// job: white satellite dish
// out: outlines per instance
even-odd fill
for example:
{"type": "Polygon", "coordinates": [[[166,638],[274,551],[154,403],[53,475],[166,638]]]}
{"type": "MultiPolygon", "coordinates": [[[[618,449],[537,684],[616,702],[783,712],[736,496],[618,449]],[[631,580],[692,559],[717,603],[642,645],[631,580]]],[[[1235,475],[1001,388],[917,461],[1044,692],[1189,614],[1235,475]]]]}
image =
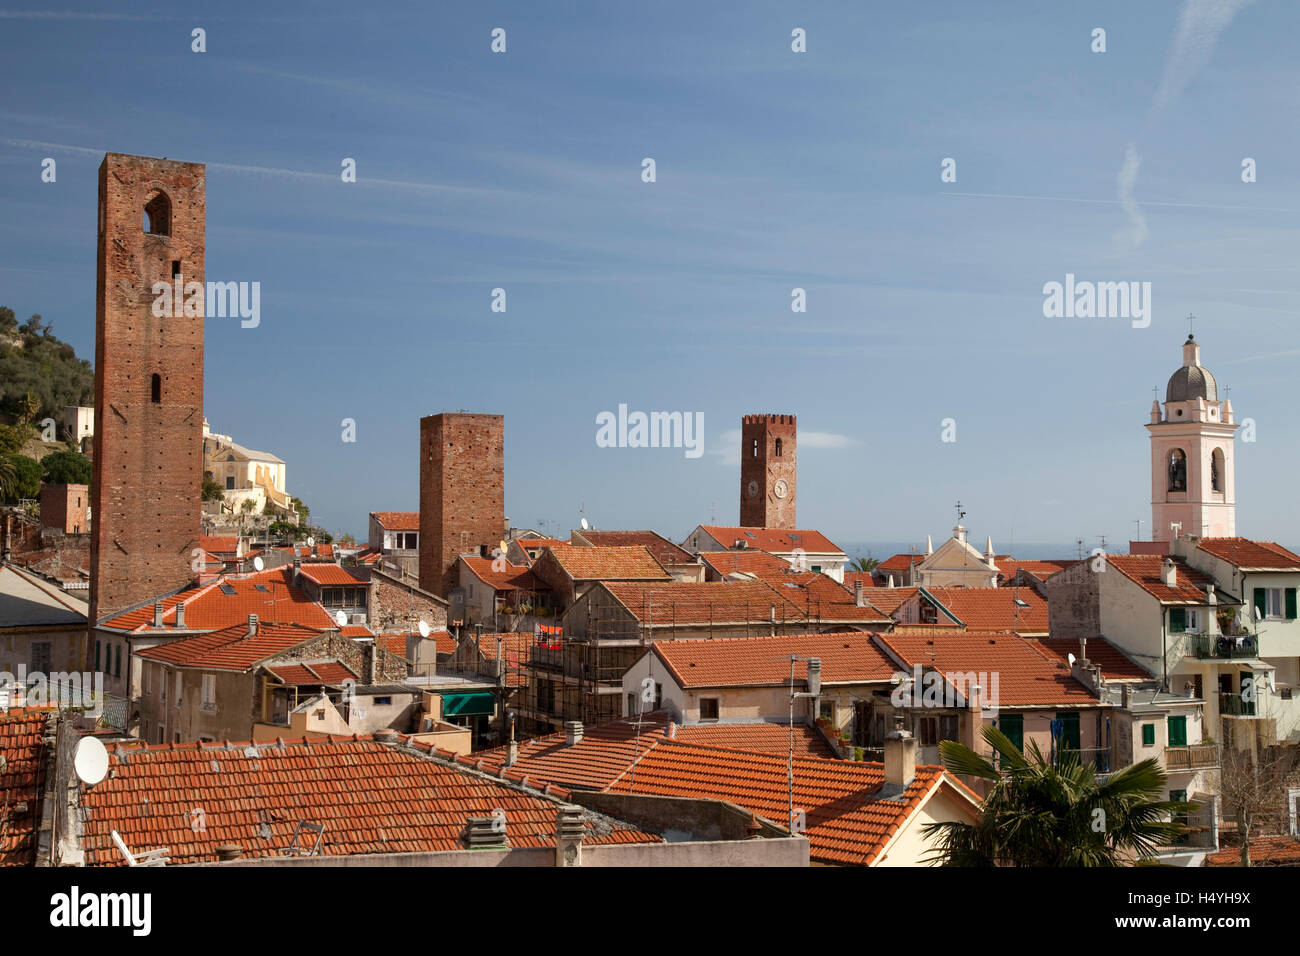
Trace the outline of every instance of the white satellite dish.
{"type": "Polygon", "coordinates": [[[253,563],[254,570],[258,572],[264,571],[265,564],[264,560],[259,556],[254,558],[253,563]]]}
{"type": "Polygon", "coordinates": [[[341,610],[335,614],[335,621],[340,628],[344,627],[347,623],[347,614],[341,610]]]}
{"type": "Polygon", "coordinates": [[[429,624],[423,620],[418,621],[418,630],[422,638],[428,638],[431,632],[429,624]]]}
{"type": "Polygon", "coordinates": [[[108,753],[101,741],[94,737],[82,737],[77,746],[74,761],[74,768],[79,778],[88,786],[92,786],[103,780],[107,774],[109,762],[108,753]]]}
{"type": "Polygon", "coordinates": [[[589,530],[589,523],[585,517],[583,517],[580,522],[582,530],[589,530]]]}
{"type": "Polygon", "coordinates": [[[1072,667],[1075,663],[1076,659],[1073,653],[1068,653],[1067,656],[1069,666],[1072,667]]]}
{"type": "Polygon", "coordinates": [[[314,537],[310,536],[306,538],[306,543],[309,548],[313,548],[315,544],[314,537]]]}

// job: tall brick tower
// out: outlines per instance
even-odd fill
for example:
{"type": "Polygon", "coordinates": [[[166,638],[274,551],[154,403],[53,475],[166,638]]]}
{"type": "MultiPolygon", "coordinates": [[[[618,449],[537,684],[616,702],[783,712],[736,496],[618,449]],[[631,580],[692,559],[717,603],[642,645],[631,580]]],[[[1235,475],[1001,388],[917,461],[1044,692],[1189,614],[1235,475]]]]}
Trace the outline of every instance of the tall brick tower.
{"type": "Polygon", "coordinates": [[[445,596],[457,585],[453,568],[460,554],[495,548],[505,535],[504,480],[504,416],[488,414],[446,413],[423,417],[420,422],[420,504],[419,583],[422,589],[445,596]]]}
{"type": "Polygon", "coordinates": [[[164,592],[180,588],[192,580],[191,550],[198,546],[201,510],[204,325],[202,317],[154,317],[152,285],[182,273],[186,282],[204,282],[205,230],[205,166],[109,152],[99,168],[97,299],[95,382],[95,442],[93,460],[90,623],[164,592]]]}
{"type": "Polygon", "coordinates": [[[743,416],[742,424],[740,526],[759,527],[796,529],[796,419],[794,415],[762,414],[743,416]]]}

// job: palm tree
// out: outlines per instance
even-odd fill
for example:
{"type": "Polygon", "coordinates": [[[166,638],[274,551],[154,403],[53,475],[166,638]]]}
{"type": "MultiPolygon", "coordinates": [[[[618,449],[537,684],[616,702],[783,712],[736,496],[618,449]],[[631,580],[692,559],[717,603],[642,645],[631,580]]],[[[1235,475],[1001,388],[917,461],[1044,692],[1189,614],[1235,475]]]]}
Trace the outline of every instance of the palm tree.
{"type": "Polygon", "coordinates": [[[854,571],[869,572],[873,570],[881,563],[876,559],[872,557],[862,557],[860,556],[853,559],[849,562],[849,570],[854,571]]]}
{"type": "Polygon", "coordinates": [[[1183,824],[1169,817],[1193,811],[1198,805],[1157,799],[1165,789],[1166,775],[1156,760],[1150,758],[1114,773],[1101,783],[1091,765],[1080,762],[1077,752],[1062,748],[1053,759],[1046,759],[1033,741],[1025,754],[996,727],[985,726],[982,737],[999,754],[1001,770],[987,758],[958,743],[946,740],[939,747],[947,771],[991,782],[991,789],[984,801],[981,820],[973,824],[953,821],[925,825],[924,836],[935,839],[936,852],[929,862],[952,866],[1076,867],[1089,866],[1118,866],[1152,857],[1160,845],[1167,845],[1185,829],[1183,824]]]}
{"type": "Polygon", "coordinates": [[[15,466],[11,458],[5,455],[0,455],[0,501],[5,500],[13,491],[17,481],[15,466]]]}

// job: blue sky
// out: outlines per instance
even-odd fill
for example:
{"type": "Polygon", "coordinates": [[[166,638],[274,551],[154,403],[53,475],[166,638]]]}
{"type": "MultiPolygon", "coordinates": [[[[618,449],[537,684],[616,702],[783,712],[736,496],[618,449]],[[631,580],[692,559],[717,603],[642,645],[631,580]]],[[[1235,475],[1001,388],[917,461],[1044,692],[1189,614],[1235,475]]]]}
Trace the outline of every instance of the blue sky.
{"type": "Polygon", "coordinates": [[[1238,532],[1300,544],[1300,516],[1293,506],[1300,273],[1296,240],[1300,6],[1275,0],[1044,4],[1040,3],[414,4],[377,12],[362,4],[205,5],[142,3],[0,9],[0,304],[42,316],[84,356],[93,356],[96,171],[105,150],[208,163],[207,279],[261,282],[261,325],[208,320],[205,411],[214,428],[287,460],[289,486],[328,528],[364,535],[367,511],[416,508],[418,417],[458,408],[506,415],[506,510],[516,525],[574,527],[581,509],[599,527],[653,527],[679,540],[696,523],[737,518],[739,418],[750,411],[799,415],[799,521],[844,541],[918,541],[947,534],[959,497],[974,539],[996,543],[1125,540],[1150,522],[1147,422],[1152,393],[1180,363],[1189,311],[1207,364],[1259,438],[1237,446],[1238,532]],[[1069,273],[1088,280],[1152,282],[1152,321],[1044,318],[1042,286],[1069,273]],[[597,448],[595,417],[623,402],[633,410],[703,412],[707,451],[597,448]],[[342,158],[356,158],[358,183],[340,182],[342,158]],[[939,182],[942,158],[957,160],[957,183],[939,182]],[[39,181],[43,157],[57,159],[57,183],[39,181]],[[806,289],[807,313],[791,313],[791,288],[806,289]],[[206,29],[207,53],[190,52],[192,28],[206,29]],[[1258,182],[1241,182],[1242,158],[1256,159],[1258,182]],[[807,53],[790,51],[793,28],[807,30],[807,53]],[[489,51],[494,27],[506,29],[507,52],[489,51]],[[343,418],[357,420],[357,443],[341,442],[343,418]],[[642,158],[656,159],[657,182],[641,182],[642,158]],[[507,312],[489,309],[495,287],[507,289],[507,312]],[[955,418],[957,442],[941,442],[941,421],[955,418]],[[1093,28],[1106,29],[1106,53],[1091,52],[1093,28]]]}

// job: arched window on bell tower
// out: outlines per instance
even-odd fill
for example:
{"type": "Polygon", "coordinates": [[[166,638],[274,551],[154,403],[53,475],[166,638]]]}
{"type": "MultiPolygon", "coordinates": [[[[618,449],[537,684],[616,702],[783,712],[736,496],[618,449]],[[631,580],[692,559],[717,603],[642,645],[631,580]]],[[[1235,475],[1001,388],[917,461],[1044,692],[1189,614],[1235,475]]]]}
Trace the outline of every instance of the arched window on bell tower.
{"type": "Polygon", "coordinates": [[[775,441],[775,457],[781,457],[783,449],[782,439],[778,438],[775,441]]]}
{"type": "Polygon", "coordinates": [[[1187,488],[1187,461],[1185,452],[1181,449],[1175,449],[1170,453],[1169,464],[1168,491],[1175,492],[1185,492],[1187,488]]]}
{"type": "Polygon", "coordinates": [[[1224,455],[1222,449],[1217,448],[1213,450],[1210,459],[1211,491],[1220,493],[1224,492],[1224,455]]]}
{"type": "Polygon", "coordinates": [[[161,400],[161,376],[156,373],[152,375],[151,386],[151,403],[158,404],[161,400]]]}
{"type": "Polygon", "coordinates": [[[156,190],[150,193],[143,210],[143,231],[149,234],[166,236],[170,235],[171,217],[171,204],[166,194],[160,190],[156,190]]]}
{"type": "Polygon", "coordinates": [[[757,458],[759,454],[759,443],[757,439],[754,439],[752,443],[752,457],[757,458]]]}

